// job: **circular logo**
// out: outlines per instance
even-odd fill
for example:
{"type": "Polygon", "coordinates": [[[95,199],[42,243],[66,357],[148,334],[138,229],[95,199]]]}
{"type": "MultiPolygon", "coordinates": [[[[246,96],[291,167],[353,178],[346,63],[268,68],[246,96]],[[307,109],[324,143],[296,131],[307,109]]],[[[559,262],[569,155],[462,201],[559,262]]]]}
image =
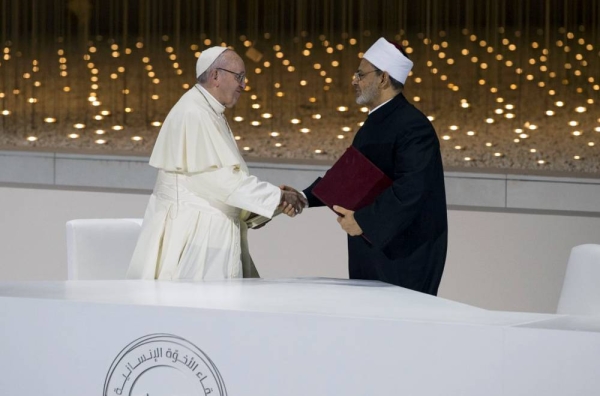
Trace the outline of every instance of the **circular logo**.
{"type": "Polygon", "coordinates": [[[152,396],[183,395],[188,396],[204,395],[219,396],[226,396],[227,392],[222,378],[217,368],[208,356],[196,346],[183,338],[169,334],[152,334],[137,339],[125,347],[114,360],[110,367],[105,381],[103,395],[152,396]]]}

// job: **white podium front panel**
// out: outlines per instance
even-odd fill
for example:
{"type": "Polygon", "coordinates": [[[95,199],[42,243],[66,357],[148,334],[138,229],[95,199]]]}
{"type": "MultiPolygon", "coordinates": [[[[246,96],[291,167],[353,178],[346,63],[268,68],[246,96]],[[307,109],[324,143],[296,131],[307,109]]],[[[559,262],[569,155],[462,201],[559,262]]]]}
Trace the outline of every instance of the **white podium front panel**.
{"type": "MultiPolygon", "coordinates": [[[[583,339],[590,349],[600,346],[600,331],[591,324],[585,332],[558,328],[550,322],[559,316],[487,311],[377,282],[318,280],[248,280],[190,283],[176,282],[108,281],[0,283],[0,395],[308,395],[500,395],[533,394],[542,377],[552,381],[554,366],[547,363],[529,367],[539,359],[552,359],[553,344],[567,340],[567,348],[577,348],[583,339]],[[537,333],[535,347],[521,348],[529,343],[532,334],[537,333]],[[528,389],[529,393],[515,393],[515,388],[528,389]],[[519,367],[527,367],[525,377],[519,367]]],[[[577,395],[597,394],[600,389],[592,373],[600,361],[599,354],[587,353],[584,359],[574,357],[561,375],[566,378],[576,371],[575,381],[587,383],[577,395]]],[[[549,386],[544,395],[566,394],[549,386]]]]}
{"type": "Polygon", "coordinates": [[[506,394],[517,396],[544,395],[600,395],[600,317],[568,316],[557,316],[553,318],[512,328],[506,329],[506,359],[512,363],[506,367],[507,374],[511,380],[507,385],[506,394]]]}

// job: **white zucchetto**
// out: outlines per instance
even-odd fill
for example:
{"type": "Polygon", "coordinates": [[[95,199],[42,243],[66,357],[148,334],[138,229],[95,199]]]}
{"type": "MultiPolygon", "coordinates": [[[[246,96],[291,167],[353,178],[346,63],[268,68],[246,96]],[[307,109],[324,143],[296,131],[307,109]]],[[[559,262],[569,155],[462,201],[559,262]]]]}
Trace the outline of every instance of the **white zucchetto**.
{"type": "Polygon", "coordinates": [[[404,84],[413,66],[413,62],[409,59],[393,44],[384,38],[382,37],[377,40],[364,54],[363,57],[380,70],[388,72],[389,75],[401,83],[404,84]]]}
{"type": "Polygon", "coordinates": [[[228,49],[220,46],[215,46],[207,49],[202,52],[197,61],[196,68],[196,79],[203,73],[211,66],[221,53],[228,49]]]}

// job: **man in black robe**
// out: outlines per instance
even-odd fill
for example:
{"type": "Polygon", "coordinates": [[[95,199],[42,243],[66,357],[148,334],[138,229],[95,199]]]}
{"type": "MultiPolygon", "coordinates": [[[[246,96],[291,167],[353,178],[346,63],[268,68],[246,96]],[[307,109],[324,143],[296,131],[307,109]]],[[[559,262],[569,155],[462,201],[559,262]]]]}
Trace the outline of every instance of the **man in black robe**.
{"type": "MultiPolygon", "coordinates": [[[[412,67],[412,63],[401,48],[381,38],[364,54],[352,83],[356,91],[357,103],[368,107],[370,111],[366,120],[355,136],[352,144],[393,181],[392,186],[387,189],[371,204],[354,212],[338,206],[333,209],[342,215],[337,220],[348,235],[349,275],[351,279],[378,280],[436,296],[442,276],[447,250],[447,213],[443,169],[439,141],[432,125],[426,116],[407,101],[402,93],[405,80],[412,67]]],[[[320,178],[304,191],[309,201],[309,207],[324,206],[312,193],[312,189],[320,178]]]]}

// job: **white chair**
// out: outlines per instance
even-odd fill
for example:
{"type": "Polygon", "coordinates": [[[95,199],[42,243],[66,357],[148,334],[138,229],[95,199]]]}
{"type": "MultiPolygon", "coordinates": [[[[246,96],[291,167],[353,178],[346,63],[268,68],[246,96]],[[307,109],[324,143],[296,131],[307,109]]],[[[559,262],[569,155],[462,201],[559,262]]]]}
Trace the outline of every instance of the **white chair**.
{"type": "Polygon", "coordinates": [[[584,244],[572,248],[569,259],[557,310],[557,314],[580,315],[600,315],[600,245],[592,244],[584,244]]]}
{"type": "Polygon", "coordinates": [[[142,219],[79,219],[66,222],[68,280],[94,280],[125,279],[127,270],[141,229],[142,219]]]}

